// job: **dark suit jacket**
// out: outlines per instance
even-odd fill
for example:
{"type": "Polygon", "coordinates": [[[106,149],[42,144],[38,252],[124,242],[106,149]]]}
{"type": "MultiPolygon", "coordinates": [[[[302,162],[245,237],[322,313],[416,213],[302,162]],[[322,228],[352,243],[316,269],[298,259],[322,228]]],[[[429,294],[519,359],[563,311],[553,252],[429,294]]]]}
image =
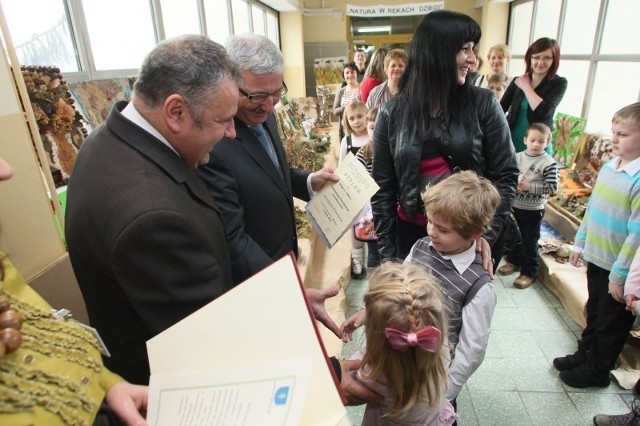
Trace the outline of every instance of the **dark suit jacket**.
{"type": "MultiPolygon", "coordinates": [[[[553,119],[557,106],[561,101],[566,91],[568,83],[566,78],[556,75],[554,79],[544,78],[534,90],[543,100],[534,111],[530,105],[527,110],[527,116],[529,124],[539,122],[546,124],[553,130],[553,119]]],[[[514,128],[518,116],[524,93],[521,89],[516,86],[514,78],[507,88],[500,102],[502,109],[507,115],[507,119],[510,129],[514,128]]]]}
{"type": "Polygon", "coordinates": [[[230,263],[221,215],[205,185],[169,147],[127,119],[120,112],[127,103],[119,102],[102,125],[93,131],[82,145],[69,183],[65,231],[71,262],[84,298],[92,325],[98,329],[112,356],[105,359],[106,366],[131,382],[145,384],[149,381],[149,369],[145,342],[149,339],[221,295],[232,287],[230,263]]]}
{"type": "Polygon", "coordinates": [[[289,166],[286,160],[282,143],[278,133],[275,118],[271,115],[264,124],[274,144],[281,170],[277,170],[267,153],[248,126],[237,118],[234,119],[237,136],[234,140],[224,139],[212,149],[209,164],[197,168],[197,173],[203,178],[222,211],[231,257],[234,283],[241,282],[292,250],[297,254],[298,247],[294,212],[293,197],[308,201],[309,197],[306,182],[309,173],[289,166]]]}

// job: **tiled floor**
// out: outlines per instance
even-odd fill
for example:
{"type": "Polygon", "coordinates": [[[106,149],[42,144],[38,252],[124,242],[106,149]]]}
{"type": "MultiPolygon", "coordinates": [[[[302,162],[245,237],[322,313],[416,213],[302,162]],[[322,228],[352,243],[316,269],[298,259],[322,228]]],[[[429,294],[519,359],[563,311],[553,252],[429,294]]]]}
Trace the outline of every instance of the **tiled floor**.
{"type": "MultiPolygon", "coordinates": [[[[573,352],[576,348],[576,339],[580,334],[580,328],[566,313],[559,300],[538,281],[528,289],[522,290],[514,288],[512,284],[517,274],[504,277],[497,276],[494,280],[498,301],[492,324],[492,330],[485,360],[464,387],[457,400],[460,426],[477,425],[562,425],[592,425],[592,417],[598,413],[619,414],[629,412],[633,397],[630,391],[622,388],[613,382],[607,389],[575,389],[562,384],[552,364],[552,359],[573,352]]],[[[352,280],[346,289],[348,304],[347,317],[362,306],[362,298],[367,289],[367,280],[352,280]]],[[[353,341],[343,347],[343,356],[349,357],[359,345],[362,337],[362,330],[358,330],[353,341]]],[[[364,406],[348,408],[349,417],[354,426],[361,423],[364,406]]]]}

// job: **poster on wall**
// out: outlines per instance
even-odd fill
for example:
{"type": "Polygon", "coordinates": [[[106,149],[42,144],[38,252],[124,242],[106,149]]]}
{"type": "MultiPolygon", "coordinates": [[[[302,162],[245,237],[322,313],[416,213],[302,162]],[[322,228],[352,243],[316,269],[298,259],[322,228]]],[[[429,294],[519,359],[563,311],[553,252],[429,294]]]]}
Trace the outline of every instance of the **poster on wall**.
{"type": "Polygon", "coordinates": [[[346,6],[346,15],[357,17],[396,17],[403,16],[424,15],[437,10],[444,10],[444,1],[432,2],[412,3],[396,5],[386,5],[382,4],[370,6],[364,6],[348,4],[346,6]]]}
{"type": "Polygon", "coordinates": [[[331,88],[330,93],[335,94],[340,87],[344,79],[343,74],[343,66],[349,61],[345,55],[340,57],[318,58],[314,59],[314,73],[316,81],[316,86],[328,86],[331,88]]]}
{"type": "Polygon", "coordinates": [[[576,117],[558,112],[555,117],[554,130],[552,136],[552,141],[554,153],[554,158],[560,167],[570,167],[572,163],[579,144],[580,139],[585,130],[586,122],[586,118],[576,117]]]}

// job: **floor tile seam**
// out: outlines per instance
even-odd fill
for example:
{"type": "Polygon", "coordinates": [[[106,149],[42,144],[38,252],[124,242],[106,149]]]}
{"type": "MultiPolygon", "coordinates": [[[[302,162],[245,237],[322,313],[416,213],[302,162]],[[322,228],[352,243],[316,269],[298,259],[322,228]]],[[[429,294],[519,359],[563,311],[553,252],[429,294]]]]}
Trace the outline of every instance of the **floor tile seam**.
{"type": "Polygon", "coordinates": [[[564,389],[561,391],[544,391],[518,390],[519,395],[523,402],[523,404],[527,410],[527,412],[533,425],[534,423],[531,414],[527,408],[527,404],[524,402],[523,393],[527,393],[529,394],[533,393],[544,394],[553,394],[564,395],[565,397],[581,418],[582,420],[586,421],[586,420],[580,410],[575,403],[569,396],[564,389]]]}
{"type": "MultiPolygon", "coordinates": [[[[517,393],[520,400],[522,408],[523,407],[529,421],[529,424],[533,425],[534,424],[530,414],[527,408],[522,399],[522,397],[517,390],[497,390],[493,391],[489,390],[479,390],[479,392],[492,392],[493,394],[498,393],[517,393]]],[[[476,413],[474,407],[474,412],[480,426],[484,426],[485,424],[488,426],[492,426],[496,423],[490,422],[492,423],[485,423],[481,422],[481,417],[476,413]]],[[[473,403],[473,396],[470,390],[470,398],[473,403]]]]}
{"type": "MultiPolygon", "coordinates": [[[[575,400],[571,397],[570,392],[563,386],[566,395],[569,400],[575,409],[579,414],[582,418],[583,420],[589,424],[593,424],[592,418],[591,416],[587,417],[585,417],[585,416],[575,400]]],[[[594,394],[591,392],[575,392],[573,393],[588,394],[594,394]]]]}

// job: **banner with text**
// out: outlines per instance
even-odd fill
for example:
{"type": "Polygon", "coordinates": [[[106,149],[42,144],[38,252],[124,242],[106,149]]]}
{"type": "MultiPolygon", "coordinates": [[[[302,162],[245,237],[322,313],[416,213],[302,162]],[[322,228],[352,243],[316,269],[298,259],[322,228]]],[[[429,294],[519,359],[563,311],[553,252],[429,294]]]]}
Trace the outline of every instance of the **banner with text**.
{"type": "Polygon", "coordinates": [[[400,16],[423,15],[438,10],[444,10],[444,1],[438,1],[436,2],[414,3],[398,5],[388,5],[362,6],[347,4],[346,7],[346,15],[358,17],[389,17],[400,16]]]}

